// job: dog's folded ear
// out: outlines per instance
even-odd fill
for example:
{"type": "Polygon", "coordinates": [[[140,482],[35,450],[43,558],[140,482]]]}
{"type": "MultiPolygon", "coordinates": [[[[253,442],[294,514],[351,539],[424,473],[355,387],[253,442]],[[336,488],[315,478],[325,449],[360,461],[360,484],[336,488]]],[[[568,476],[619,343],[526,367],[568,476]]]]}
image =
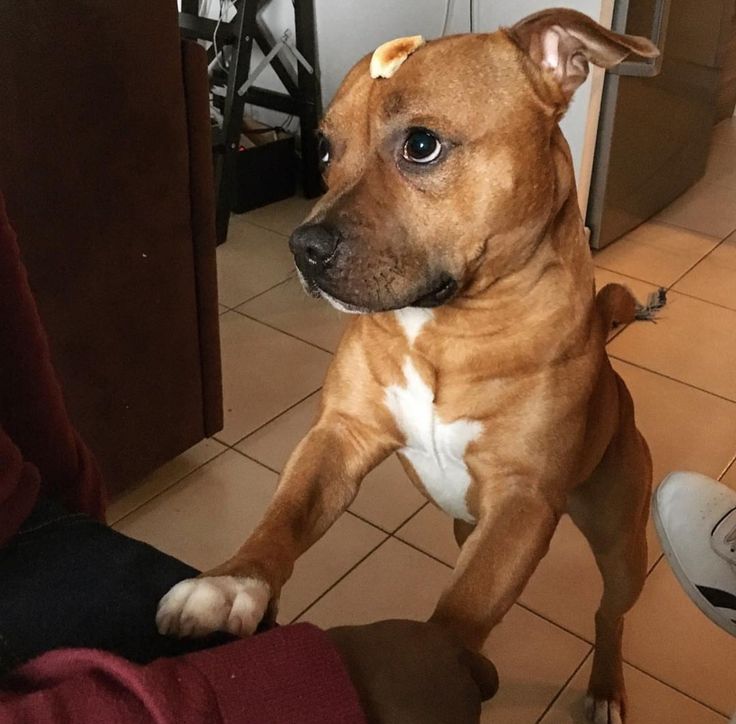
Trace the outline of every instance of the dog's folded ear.
{"type": "Polygon", "coordinates": [[[586,15],[570,9],[559,8],[541,11],[525,18],[507,30],[508,34],[530,57],[539,67],[555,81],[561,90],[565,102],[569,101],[577,87],[587,78],[590,63],[605,68],[610,68],[620,63],[631,53],[647,58],[657,57],[660,51],[650,40],[638,36],[618,34],[601,26],[586,15]]]}

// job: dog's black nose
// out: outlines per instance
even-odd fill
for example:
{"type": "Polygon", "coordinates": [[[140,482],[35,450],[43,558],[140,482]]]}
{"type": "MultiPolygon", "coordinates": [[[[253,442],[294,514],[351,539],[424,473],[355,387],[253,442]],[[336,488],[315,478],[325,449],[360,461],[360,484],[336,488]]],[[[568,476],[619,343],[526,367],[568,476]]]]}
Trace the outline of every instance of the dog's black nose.
{"type": "Polygon", "coordinates": [[[316,270],[328,266],[337,249],[340,237],[336,229],[323,224],[308,224],[297,228],[292,234],[289,241],[289,246],[296,259],[298,266],[308,265],[316,270]]]}

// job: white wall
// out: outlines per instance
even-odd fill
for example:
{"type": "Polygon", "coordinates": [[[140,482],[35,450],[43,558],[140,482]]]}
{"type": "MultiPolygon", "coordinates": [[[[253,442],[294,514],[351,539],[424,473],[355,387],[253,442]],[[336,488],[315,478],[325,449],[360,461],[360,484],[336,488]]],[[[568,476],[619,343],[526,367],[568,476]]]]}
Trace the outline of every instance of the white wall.
{"type": "MultiPolygon", "coordinates": [[[[610,27],[610,18],[601,18],[601,0],[565,0],[561,2],[549,0],[514,0],[513,2],[493,0],[477,0],[480,30],[489,31],[501,26],[511,25],[529,14],[551,7],[559,6],[572,8],[588,15],[597,20],[602,20],[610,27]]],[[[561,124],[561,128],[570,145],[577,177],[579,181],[581,176],[588,121],[588,114],[591,102],[591,89],[592,83],[589,81],[579,88],[561,124]]]]}
{"type": "MultiPolygon", "coordinates": [[[[358,60],[384,42],[397,37],[420,34],[429,39],[441,35],[446,5],[445,0],[315,0],[323,96],[326,102],[333,96],[347,70],[358,60]]],[[[469,30],[468,0],[455,0],[448,33],[465,32],[469,30]]],[[[476,0],[484,3],[489,0],[476,0]]]]}
{"type": "MultiPolygon", "coordinates": [[[[315,0],[315,9],[323,102],[326,107],[345,74],[356,61],[385,41],[400,36],[420,34],[429,39],[440,35],[444,19],[446,0],[315,0]]],[[[571,147],[581,198],[581,207],[585,208],[594,148],[603,75],[596,69],[591,79],[578,90],[571,106],[561,125],[571,147]]],[[[475,0],[475,30],[483,32],[491,31],[502,25],[511,25],[526,15],[551,6],[571,7],[589,15],[610,28],[614,0],[475,0]]],[[[273,34],[278,37],[288,28],[294,33],[292,0],[271,0],[263,15],[273,34]]],[[[469,0],[450,0],[452,7],[448,33],[469,31],[469,0]]],[[[271,123],[281,123],[285,116],[256,108],[248,109],[259,120],[271,123]]],[[[258,80],[257,84],[274,89],[282,89],[272,69],[267,68],[258,80]]],[[[217,17],[220,0],[200,0],[210,17],[217,17]]],[[[253,65],[257,64],[263,56],[255,49],[253,65]]]]}
{"type": "MultiPolygon", "coordinates": [[[[316,0],[317,25],[324,104],[330,100],[344,75],[354,62],[386,40],[406,35],[421,34],[429,39],[440,35],[445,13],[445,0],[316,0]]],[[[577,92],[561,126],[571,148],[578,184],[581,209],[585,210],[592,168],[603,75],[599,69],[594,69],[590,79],[577,92]]],[[[475,0],[475,31],[486,32],[513,24],[527,15],[549,7],[562,6],[577,9],[610,28],[614,0],[475,0]]],[[[448,32],[467,32],[469,28],[469,0],[454,0],[448,32]]]]}

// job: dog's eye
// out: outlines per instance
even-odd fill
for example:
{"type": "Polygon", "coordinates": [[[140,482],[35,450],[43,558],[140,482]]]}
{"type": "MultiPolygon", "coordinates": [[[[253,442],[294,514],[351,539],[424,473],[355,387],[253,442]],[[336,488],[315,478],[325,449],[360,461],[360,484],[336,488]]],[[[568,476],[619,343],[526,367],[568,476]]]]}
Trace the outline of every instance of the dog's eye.
{"type": "Polygon", "coordinates": [[[442,145],[437,136],[427,129],[423,128],[416,128],[410,130],[403,147],[403,158],[408,161],[415,163],[424,164],[430,163],[438,158],[442,150],[442,145]]]}
{"type": "Polygon", "coordinates": [[[324,135],[320,134],[318,141],[318,151],[319,161],[322,166],[325,167],[329,164],[330,160],[330,155],[331,151],[330,142],[324,135]]]}

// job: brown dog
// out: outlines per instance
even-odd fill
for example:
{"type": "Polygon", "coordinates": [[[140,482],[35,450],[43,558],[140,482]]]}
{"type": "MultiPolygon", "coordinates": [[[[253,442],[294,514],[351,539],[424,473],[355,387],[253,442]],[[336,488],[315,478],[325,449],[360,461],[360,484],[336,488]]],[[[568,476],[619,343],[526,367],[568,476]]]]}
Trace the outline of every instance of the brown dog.
{"type": "Polygon", "coordinates": [[[610,68],[632,52],[652,58],[659,51],[645,38],[618,35],[571,10],[549,10],[493,34],[452,36],[427,43],[412,37],[387,44],[351,69],[323,122],[326,194],[289,241],[307,290],[356,315],[344,335],[326,379],[319,418],[290,458],[266,516],[232,559],[203,577],[178,584],[161,602],[157,621],[161,632],[195,636],[217,629],[249,634],[270,606],[270,615],[297,558],[319,538],[352,501],[365,474],[396,450],[414,484],[455,519],[456,537],[462,548],[454,574],[432,617],[458,633],[466,644],[477,649],[513,603],[545,553],[560,516],[567,511],[589,540],[604,579],[604,593],[596,618],[596,650],[589,688],[590,714],[596,722],[619,722],[624,706],[621,643],[623,616],[639,595],[646,574],[646,524],[652,469],[647,446],[635,426],[631,397],[609,362],[604,347],[611,320],[631,321],[635,302],[623,287],[610,286],[595,299],[592,263],[578,208],[569,150],[557,124],[591,63],[610,68]]]}

